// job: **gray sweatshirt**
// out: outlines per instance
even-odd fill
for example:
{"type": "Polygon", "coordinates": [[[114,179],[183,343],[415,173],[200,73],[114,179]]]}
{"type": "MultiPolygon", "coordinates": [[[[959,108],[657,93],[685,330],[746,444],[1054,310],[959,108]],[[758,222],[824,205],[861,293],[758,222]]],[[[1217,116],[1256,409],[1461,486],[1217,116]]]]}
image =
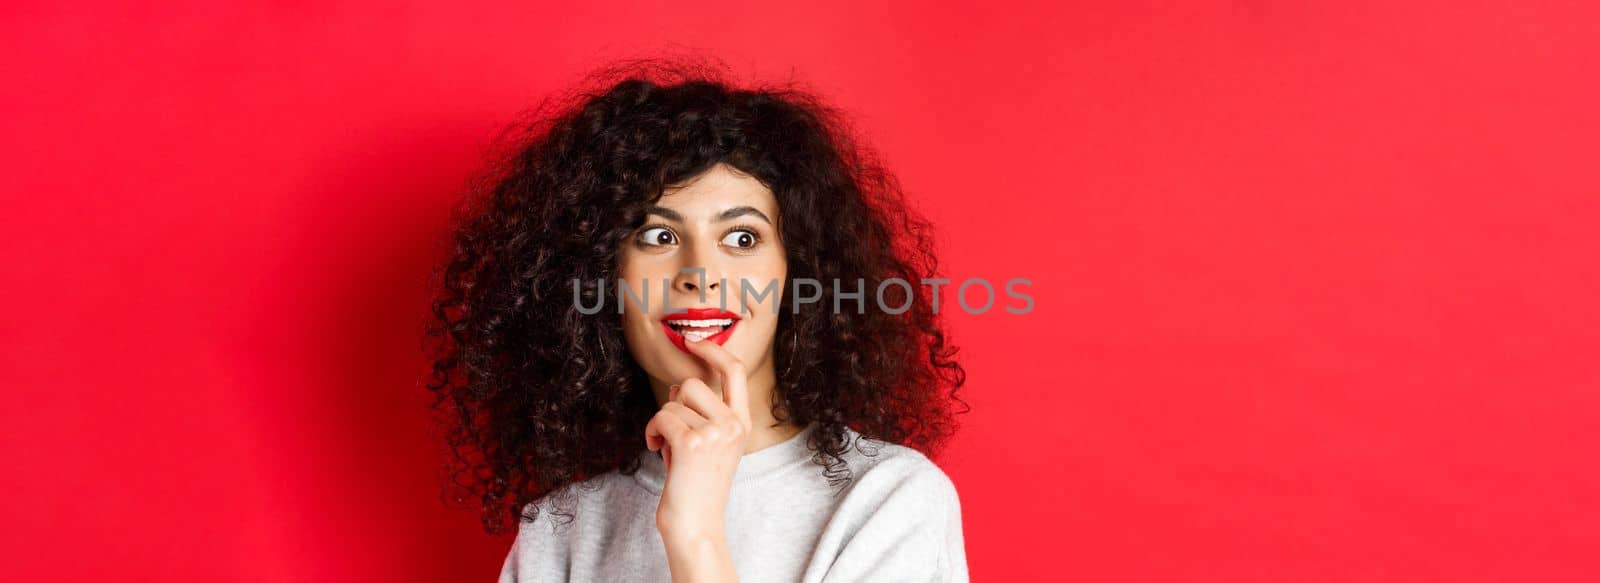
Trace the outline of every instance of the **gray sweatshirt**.
{"type": "MultiPolygon", "coordinates": [[[[740,582],[776,581],[809,583],[871,581],[964,582],[968,580],[959,501],[953,483],[940,468],[915,449],[865,438],[848,429],[845,459],[855,479],[841,489],[831,488],[805,443],[815,424],[783,442],[742,456],[729,495],[725,539],[740,582]]],[[[630,477],[614,471],[581,483],[572,491],[576,501],[570,523],[549,512],[549,496],[536,502],[542,509],[536,521],[522,523],[502,567],[499,583],[561,581],[670,581],[670,572],[655,517],[666,472],[659,452],[642,452],[640,470],[630,477]]]]}

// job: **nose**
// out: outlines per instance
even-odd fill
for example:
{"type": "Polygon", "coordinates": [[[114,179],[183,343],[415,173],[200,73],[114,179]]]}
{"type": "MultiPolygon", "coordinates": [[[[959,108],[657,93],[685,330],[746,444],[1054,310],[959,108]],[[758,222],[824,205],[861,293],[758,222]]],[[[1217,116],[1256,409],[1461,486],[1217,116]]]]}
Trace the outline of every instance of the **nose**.
{"type": "MultiPolygon", "coordinates": [[[[677,290],[685,293],[697,293],[700,286],[700,271],[691,269],[684,272],[685,277],[680,277],[676,287],[677,290]]],[[[711,280],[708,275],[705,285],[709,292],[713,292],[719,290],[719,281],[711,280]]]]}
{"type": "Polygon", "coordinates": [[[701,289],[705,287],[706,293],[715,293],[719,291],[721,283],[721,274],[700,266],[686,266],[681,268],[673,283],[673,289],[681,293],[692,294],[699,294],[701,289]]]}
{"type": "MultiPolygon", "coordinates": [[[[673,281],[672,286],[675,291],[688,294],[717,293],[722,289],[723,280],[726,276],[713,249],[706,249],[684,254],[685,259],[673,281]]],[[[707,247],[696,245],[692,247],[707,247]]]]}

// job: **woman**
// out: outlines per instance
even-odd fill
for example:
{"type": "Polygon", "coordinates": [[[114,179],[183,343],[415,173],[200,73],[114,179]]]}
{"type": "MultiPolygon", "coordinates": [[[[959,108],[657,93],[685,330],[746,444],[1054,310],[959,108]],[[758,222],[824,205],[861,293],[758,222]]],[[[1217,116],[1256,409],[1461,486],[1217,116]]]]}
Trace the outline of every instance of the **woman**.
{"type": "Polygon", "coordinates": [[[927,458],[951,436],[964,370],[955,361],[923,281],[936,271],[927,224],[907,207],[897,183],[850,135],[838,114],[807,93],[790,88],[740,89],[706,72],[633,64],[594,77],[601,89],[540,110],[500,165],[458,211],[453,255],[443,269],[430,335],[441,340],[429,386],[449,430],[455,485],[483,501],[485,528],[493,534],[514,518],[519,524],[500,581],[954,581],[967,579],[958,496],[949,478],[927,458]]]}

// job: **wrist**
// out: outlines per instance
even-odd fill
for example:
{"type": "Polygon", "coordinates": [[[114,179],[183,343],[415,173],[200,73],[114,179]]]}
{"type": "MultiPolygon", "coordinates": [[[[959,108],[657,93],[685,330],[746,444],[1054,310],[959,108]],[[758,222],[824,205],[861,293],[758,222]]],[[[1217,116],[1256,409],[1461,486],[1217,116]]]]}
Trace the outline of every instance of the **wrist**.
{"type": "Polygon", "coordinates": [[[724,539],[724,520],[720,514],[714,516],[706,515],[692,517],[657,516],[657,528],[664,542],[669,545],[696,546],[707,543],[722,543],[724,539]]]}
{"type": "Polygon", "coordinates": [[[663,529],[663,543],[673,581],[716,581],[720,582],[737,581],[737,574],[731,560],[722,528],[718,527],[667,529],[663,529]]]}

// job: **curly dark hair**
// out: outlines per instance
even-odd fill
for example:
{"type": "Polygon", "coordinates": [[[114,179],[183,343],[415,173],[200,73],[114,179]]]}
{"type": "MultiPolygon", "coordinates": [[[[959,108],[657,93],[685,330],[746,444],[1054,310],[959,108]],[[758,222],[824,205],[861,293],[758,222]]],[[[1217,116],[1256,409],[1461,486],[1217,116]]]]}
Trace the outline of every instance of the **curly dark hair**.
{"type": "MultiPolygon", "coordinates": [[[[725,67],[646,60],[625,61],[591,74],[582,88],[542,103],[503,135],[512,138],[453,210],[444,263],[432,273],[435,291],[426,330],[433,370],[427,383],[447,450],[447,501],[481,500],[484,529],[497,535],[516,520],[536,520],[539,497],[568,500],[571,486],[612,470],[633,474],[645,445],[643,429],[658,408],[644,372],[630,355],[615,309],[583,316],[573,300],[573,281],[588,282],[582,293],[593,299],[596,281],[615,281],[619,244],[643,224],[646,209],[669,187],[692,178],[723,162],[759,180],[775,194],[789,269],[786,291],[797,278],[844,282],[848,293],[863,279],[868,300],[884,279],[899,278],[914,290],[910,309],[897,315],[876,308],[833,314],[834,290],[825,282],[819,302],[781,308],[774,349],[777,383],[773,413],[776,419],[819,424],[807,443],[831,484],[849,482],[844,428],[934,455],[954,432],[964,374],[922,281],[937,276],[929,223],[910,208],[896,178],[856,139],[842,114],[793,82],[742,89],[726,80],[725,67]]],[[[907,298],[903,293],[883,301],[898,308],[907,298]]],[[[570,506],[555,513],[571,519],[570,506]]]]}

